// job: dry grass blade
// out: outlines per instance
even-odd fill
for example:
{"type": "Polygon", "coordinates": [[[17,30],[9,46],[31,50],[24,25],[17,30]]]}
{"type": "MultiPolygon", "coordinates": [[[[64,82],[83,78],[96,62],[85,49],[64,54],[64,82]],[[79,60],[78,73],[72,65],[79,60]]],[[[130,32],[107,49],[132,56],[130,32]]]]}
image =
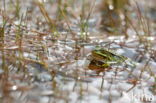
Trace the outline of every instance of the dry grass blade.
{"type": "Polygon", "coordinates": [[[43,4],[44,3],[42,3],[38,1],[36,1],[36,3],[40,10],[42,14],[46,20],[48,24],[52,27],[55,27],[56,26],[55,21],[56,20],[51,19],[43,4]]]}

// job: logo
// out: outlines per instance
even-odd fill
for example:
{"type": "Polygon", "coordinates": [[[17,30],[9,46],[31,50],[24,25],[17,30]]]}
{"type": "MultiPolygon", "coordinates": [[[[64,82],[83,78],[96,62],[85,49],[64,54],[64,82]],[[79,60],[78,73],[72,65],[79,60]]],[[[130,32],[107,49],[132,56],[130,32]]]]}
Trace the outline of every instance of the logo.
{"type": "Polygon", "coordinates": [[[142,92],[136,93],[132,92],[134,93],[125,93],[124,91],[123,95],[127,97],[128,99],[129,97],[129,100],[133,103],[135,103],[139,101],[146,102],[151,102],[155,100],[155,99],[154,95],[153,95],[149,93],[142,92]]]}

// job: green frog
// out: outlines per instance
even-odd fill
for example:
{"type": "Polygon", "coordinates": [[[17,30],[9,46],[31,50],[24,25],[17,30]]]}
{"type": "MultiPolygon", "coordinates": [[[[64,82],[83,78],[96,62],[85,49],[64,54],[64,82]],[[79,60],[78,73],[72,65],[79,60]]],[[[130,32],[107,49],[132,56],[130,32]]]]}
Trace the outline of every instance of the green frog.
{"type": "Polygon", "coordinates": [[[111,67],[113,66],[120,65],[124,64],[123,63],[127,65],[127,62],[128,58],[121,55],[119,55],[109,50],[105,49],[104,49],[98,48],[100,49],[96,49],[92,51],[90,57],[91,57],[91,61],[88,67],[89,69],[94,70],[98,73],[105,71],[107,71],[113,68],[111,67]]]}

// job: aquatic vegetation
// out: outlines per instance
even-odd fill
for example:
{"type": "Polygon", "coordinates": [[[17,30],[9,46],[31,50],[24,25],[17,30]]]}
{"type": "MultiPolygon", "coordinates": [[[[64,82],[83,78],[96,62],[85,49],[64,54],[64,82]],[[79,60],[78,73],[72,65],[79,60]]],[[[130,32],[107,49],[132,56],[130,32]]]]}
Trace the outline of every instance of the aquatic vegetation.
{"type": "MultiPolygon", "coordinates": [[[[145,96],[150,96],[152,103],[156,102],[153,98],[155,91],[156,56],[155,18],[154,20],[155,4],[156,4],[154,0],[138,2],[132,0],[56,0],[2,0],[0,2],[0,102],[5,103],[76,103],[80,102],[87,103],[123,103],[124,101],[129,102],[133,99],[130,94],[135,95],[139,93],[145,96]]],[[[137,100],[141,102],[150,101],[146,98],[141,98],[138,96],[137,100]]]]}

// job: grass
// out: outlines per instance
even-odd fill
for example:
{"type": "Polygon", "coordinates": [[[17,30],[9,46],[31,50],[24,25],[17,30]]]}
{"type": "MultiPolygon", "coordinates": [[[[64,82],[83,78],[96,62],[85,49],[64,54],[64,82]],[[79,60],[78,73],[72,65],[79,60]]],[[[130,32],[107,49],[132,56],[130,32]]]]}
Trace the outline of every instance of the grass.
{"type": "Polygon", "coordinates": [[[58,34],[59,33],[54,33],[57,32],[56,27],[55,21],[52,19],[50,17],[44,6],[45,5],[41,2],[36,2],[37,6],[39,7],[40,11],[44,17],[49,26],[49,28],[51,32],[54,36],[58,34]]]}
{"type": "Polygon", "coordinates": [[[0,29],[0,39],[1,43],[0,41],[1,48],[0,49],[1,49],[2,57],[2,69],[4,69],[4,70],[7,74],[8,70],[8,69],[6,65],[5,54],[4,48],[5,40],[5,26],[7,22],[7,20],[6,22],[3,18],[3,24],[1,28],[0,29]]]}
{"type": "MultiPolygon", "coordinates": [[[[154,62],[155,56],[155,49],[153,49],[154,41],[147,38],[153,37],[151,31],[150,21],[141,10],[139,3],[134,3],[137,4],[133,7],[130,3],[126,3],[122,0],[112,0],[112,3],[108,3],[102,0],[100,2],[101,6],[106,5],[104,8],[97,9],[99,5],[97,1],[95,0],[91,2],[88,0],[82,0],[78,1],[74,0],[62,0],[56,1],[48,0],[44,2],[37,1],[7,0],[3,0],[3,7],[0,8],[0,23],[1,21],[0,30],[0,57],[1,69],[5,72],[1,74],[0,85],[2,92],[3,96],[9,97],[13,90],[9,90],[13,86],[6,83],[11,83],[19,88],[23,82],[26,83],[29,81],[30,84],[35,85],[35,82],[41,84],[39,85],[47,84],[53,93],[48,97],[55,100],[52,101],[56,102],[60,99],[67,103],[70,103],[70,99],[69,96],[71,92],[78,94],[77,102],[83,102],[86,98],[90,96],[90,91],[95,92],[90,90],[90,86],[97,87],[88,80],[88,77],[94,79],[94,81],[101,79],[101,81],[97,84],[98,88],[94,89],[101,92],[97,96],[102,99],[104,98],[104,94],[106,90],[105,83],[109,82],[111,84],[108,88],[109,93],[108,102],[112,103],[113,99],[113,94],[111,93],[113,86],[114,82],[118,79],[117,77],[123,69],[118,68],[114,71],[111,78],[106,78],[109,72],[105,72],[94,78],[93,78],[94,74],[87,74],[88,72],[87,66],[79,66],[85,58],[86,59],[88,53],[85,53],[90,45],[91,47],[99,46],[105,48],[111,48],[112,45],[117,45],[121,49],[127,48],[137,50],[135,51],[139,53],[138,57],[144,58],[145,55],[148,55],[144,66],[140,69],[141,71],[138,78],[133,75],[133,72],[136,68],[132,71],[125,67],[123,71],[127,70],[129,77],[131,77],[131,80],[124,80],[133,86],[125,92],[129,92],[139,85],[138,82],[142,79],[145,72],[152,74],[148,79],[155,77],[155,73],[152,73],[152,68],[149,67],[150,62],[154,62]],[[28,70],[32,69],[27,67],[32,64],[36,64],[41,65],[45,72],[47,72],[52,76],[52,80],[45,82],[40,82],[35,80],[36,77],[28,70]],[[95,22],[93,23],[98,23],[92,28],[90,20],[96,20],[96,18],[101,18],[103,22],[107,19],[111,21],[107,24],[95,22]],[[112,37],[122,37],[123,36],[125,41],[121,41],[118,39],[112,41],[107,38],[112,37]],[[132,42],[136,42],[139,44],[133,47],[129,47],[127,41],[131,40],[132,42]],[[137,15],[137,20],[132,17],[132,12],[126,8],[127,6],[131,9],[135,10],[135,14],[137,15]],[[103,30],[97,29],[102,26],[117,31],[113,31],[103,30]],[[21,74],[23,78],[22,82],[17,78],[13,79],[14,75],[19,75],[21,74]],[[132,36],[128,34],[128,30],[134,31],[136,33],[132,35],[136,37],[133,41],[132,36]],[[27,3],[30,5],[27,7],[23,7],[23,3],[27,3]],[[118,15],[118,18],[114,20],[113,15],[118,15]],[[96,32],[91,32],[93,31],[89,31],[96,28],[96,32]],[[27,80],[29,78],[33,78],[34,81],[27,80]],[[65,89],[68,84],[71,88],[65,89]],[[109,12],[104,15],[101,14],[104,12],[109,12]],[[120,15],[124,16],[124,19],[120,18],[120,15]],[[110,6],[113,6],[113,9],[110,9],[110,6]],[[25,13],[22,9],[26,9],[25,13]],[[5,85],[10,85],[6,88],[5,85]],[[21,84],[17,82],[19,80],[21,84]],[[122,24],[124,21],[124,25],[122,24]]],[[[155,82],[151,90],[155,93],[155,82]]],[[[1,101],[5,101],[4,97],[1,101]]],[[[24,88],[28,87],[26,85],[24,88]]]]}

